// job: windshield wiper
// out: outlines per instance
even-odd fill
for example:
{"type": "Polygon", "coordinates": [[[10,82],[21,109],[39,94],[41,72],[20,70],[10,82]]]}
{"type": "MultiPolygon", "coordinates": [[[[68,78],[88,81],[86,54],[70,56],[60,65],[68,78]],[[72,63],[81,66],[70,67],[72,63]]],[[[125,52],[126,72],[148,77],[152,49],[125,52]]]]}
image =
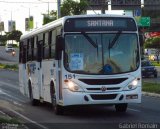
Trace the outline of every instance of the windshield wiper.
{"type": "Polygon", "coordinates": [[[120,36],[122,32],[123,31],[118,31],[110,44],[110,41],[109,44],[108,48],[109,50],[113,47],[120,36]]]}
{"type": "Polygon", "coordinates": [[[93,39],[89,37],[88,34],[84,33],[86,32],[81,32],[85,38],[90,42],[88,43],[91,43],[93,47],[98,48],[98,46],[95,41],[94,43],[94,40],[91,40],[93,39]]]}
{"type": "Polygon", "coordinates": [[[89,42],[93,47],[97,49],[97,58],[98,56],[98,47],[97,40],[95,43],[93,39],[92,41],[92,38],[88,36],[88,34],[83,31],[84,32],[81,32],[83,35],[89,42]]]}

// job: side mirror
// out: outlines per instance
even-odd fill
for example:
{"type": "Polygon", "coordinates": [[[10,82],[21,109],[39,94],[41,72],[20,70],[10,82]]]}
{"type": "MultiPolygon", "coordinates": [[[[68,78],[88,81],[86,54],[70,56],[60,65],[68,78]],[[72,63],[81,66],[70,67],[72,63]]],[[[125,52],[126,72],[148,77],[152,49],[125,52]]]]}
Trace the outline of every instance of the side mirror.
{"type": "Polygon", "coordinates": [[[56,39],[55,52],[55,59],[57,60],[61,60],[61,56],[64,46],[64,40],[62,36],[57,36],[56,39]]]}
{"type": "Polygon", "coordinates": [[[38,47],[37,56],[37,60],[38,62],[42,62],[43,50],[43,40],[42,40],[38,42],[37,49],[38,47]]]}

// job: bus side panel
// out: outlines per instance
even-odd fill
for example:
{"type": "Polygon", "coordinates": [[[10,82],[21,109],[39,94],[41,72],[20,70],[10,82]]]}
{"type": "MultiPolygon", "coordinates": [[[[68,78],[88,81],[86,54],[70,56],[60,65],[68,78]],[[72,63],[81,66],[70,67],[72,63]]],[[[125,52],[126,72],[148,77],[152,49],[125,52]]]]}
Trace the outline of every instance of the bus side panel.
{"type": "Polygon", "coordinates": [[[27,81],[28,83],[27,79],[26,68],[26,64],[19,64],[19,80],[20,92],[24,95],[28,97],[29,97],[28,86],[28,85],[27,81]]]}
{"type": "Polygon", "coordinates": [[[23,75],[24,75],[23,72],[23,65],[21,64],[19,64],[19,83],[20,91],[24,96],[25,94],[24,86],[23,75]]]}
{"type": "Polygon", "coordinates": [[[39,98],[40,95],[40,92],[38,82],[38,76],[39,78],[38,73],[38,66],[39,66],[38,62],[32,62],[27,64],[28,76],[28,80],[32,81],[31,82],[32,88],[33,98],[39,100],[40,96],[39,98]]]}
{"type": "Polygon", "coordinates": [[[47,61],[49,60],[44,60],[42,63],[42,67],[43,65],[42,70],[42,82],[43,90],[44,94],[43,92],[44,97],[44,101],[49,102],[51,102],[50,90],[50,86],[51,78],[50,79],[51,75],[51,67],[53,67],[53,60],[51,61],[52,60],[47,61]]]}

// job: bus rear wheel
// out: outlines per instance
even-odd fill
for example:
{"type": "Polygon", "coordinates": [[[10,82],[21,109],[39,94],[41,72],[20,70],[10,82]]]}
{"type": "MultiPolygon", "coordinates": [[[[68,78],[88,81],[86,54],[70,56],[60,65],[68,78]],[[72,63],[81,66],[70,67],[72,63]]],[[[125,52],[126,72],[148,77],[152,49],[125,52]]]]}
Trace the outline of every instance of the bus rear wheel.
{"type": "Polygon", "coordinates": [[[28,85],[29,91],[29,95],[30,101],[32,105],[32,106],[36,106],[39,105],[39,101],[33,98],[33,94],[31,86],[31,82],[29,82],[28,85]]]}
{"type": "Polygon", "coordinates": [[[63,107],[57,104],[56,94],[55,91],[54,85],[55,84],[51,83],[51,90],[50,88],[51,92],[50,90],[51,96],[51,100],[52,106],[56,115],[63,115],[64,109],[63,107]]]}
{"type": "Polygon", "coordinates": [[[116,112],[126,112],[128,106],[129,105],[125,103],[123,104],[116,104],[115,106],[116,112]]]}

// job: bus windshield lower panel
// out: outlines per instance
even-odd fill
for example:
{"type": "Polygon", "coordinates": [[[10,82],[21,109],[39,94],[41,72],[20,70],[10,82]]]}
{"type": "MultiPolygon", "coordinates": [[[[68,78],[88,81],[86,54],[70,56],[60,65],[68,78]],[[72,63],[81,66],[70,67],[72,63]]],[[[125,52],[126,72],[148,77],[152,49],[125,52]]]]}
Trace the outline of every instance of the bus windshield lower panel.
{"type": "Polygon", "coordinates": [[[66,69],[71,72],[81,74],[107,74],[107,75],[123,73],[134,71],[139,67],[139,50],[138,43],[137,34],[133,33],[124,33],[102,34],[90,34],[84,33],[86,34],[81,33],[83,34],[66,34],[65,37],[65,45],[64,64],[66,69]]]}

